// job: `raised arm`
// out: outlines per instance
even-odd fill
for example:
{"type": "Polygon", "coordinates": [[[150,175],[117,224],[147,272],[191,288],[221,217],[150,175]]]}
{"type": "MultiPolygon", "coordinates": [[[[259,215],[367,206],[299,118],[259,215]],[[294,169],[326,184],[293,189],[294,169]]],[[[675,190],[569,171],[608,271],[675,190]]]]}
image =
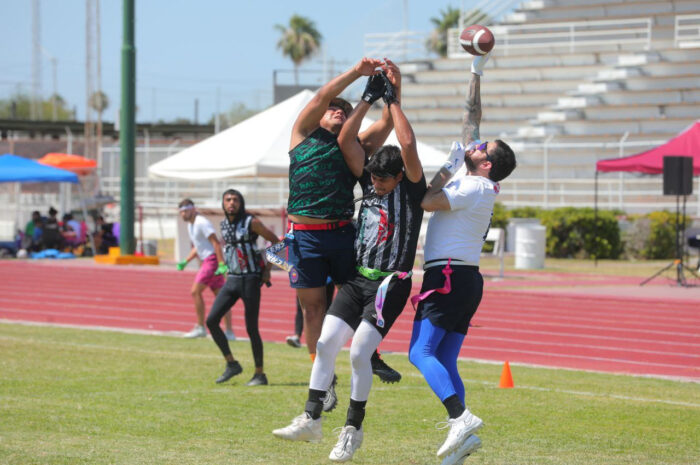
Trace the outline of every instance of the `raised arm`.
{"type": "MultiPolygon", "coordinates": [[[[401,147],[401,155],[404,163],[406,176],[413,183],[420,181],[423,176],[423,172],[422,165],[418,156],[415,136],[411,126],[404,113],[401,107],[400,102],[397,97],[393,102],[387,102],[395,127],[396,136],[401,147]]],[[[388,74],[387,78],[392,79],[388,74]]]]}
{"type": "Polygon", "coordinates": [[[483,74],[483,68],[490,57],[490,53],[482,56],[477,56],[473,59],[471,69],[471,77],[468,90],[462,124],[462,141],[465,146],[471,142],[480,139],[479,132],[479,128],[482,116],[482,112],[480,90],[480,78],[483,74]]]}
{"type": "Polygon", "coordinates": [[[338,137],[338,143],[346,163],[349,168],[355,177],[359,178],[362,174],[365,158],[365,150],[358,140],[358,133],[363,119],[371,105],[362,99],[356,106],[347,120],[343,125],[338,137]]]}
{"type": "Polygon", "coordinates": [[[337,97],[345,88],[361,76],[369,76],[375,73],[376,68],[382,65],[382,60],[363,58],[355,66],[342,74],[337,76],[320,88],[318,92],[300,113],[293,127],[290,145],[290,151],[300,143],[319,126],[319,122],[328,108],[328,106],[333,98],[337,97]]]}

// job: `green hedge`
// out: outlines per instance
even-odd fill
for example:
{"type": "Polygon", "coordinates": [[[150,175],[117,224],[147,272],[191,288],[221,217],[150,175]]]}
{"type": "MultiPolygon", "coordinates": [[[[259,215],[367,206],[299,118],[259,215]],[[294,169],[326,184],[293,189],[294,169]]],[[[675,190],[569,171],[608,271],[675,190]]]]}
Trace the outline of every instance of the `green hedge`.
{"type": "MultiPolygon", "coordinates": [[[[628,217],[631,225],[625,236],[625,252],[628,257],[640,259],[670,259],[676,256],[675,244],[676,224],[676,212],[662,211],[657,211],[647,214],[628,217]]],[[[685,217],[686,225],[690,224],[690,219],[685,217]]]]}
{"type": "Polygon", "coordinates": [[[532,207],[524,207],[507,210],[501,204],[496,204],[492,221],[493,227],[505,228],[511,218],[537,218],[547,228],[546,245],[546,252],[548,256],[558,258],[595,258],[597,249],[599,258],[619,258],[623,250],[619,226],[616,217],[617,212],[609,211],[599,211],[596,226],[594,209],[588,208],[578,208],[568,207],[549,210],[532,207]]]}

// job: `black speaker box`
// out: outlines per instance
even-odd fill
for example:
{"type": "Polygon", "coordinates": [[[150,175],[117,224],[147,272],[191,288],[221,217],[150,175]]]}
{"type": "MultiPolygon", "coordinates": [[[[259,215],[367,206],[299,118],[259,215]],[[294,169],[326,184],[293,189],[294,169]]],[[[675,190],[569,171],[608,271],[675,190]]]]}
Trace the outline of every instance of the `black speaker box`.
{"type": "Polygon", "coordinates": [[[692,195],[692,178],[693,170],[692,157],[684,156],[663,156],[663,195],[692,195]]]}

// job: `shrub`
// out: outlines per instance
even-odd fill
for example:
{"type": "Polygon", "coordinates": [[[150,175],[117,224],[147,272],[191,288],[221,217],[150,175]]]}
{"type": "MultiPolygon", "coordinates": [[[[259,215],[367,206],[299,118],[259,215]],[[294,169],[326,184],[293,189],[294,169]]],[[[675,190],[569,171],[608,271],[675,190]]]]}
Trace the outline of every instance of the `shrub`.
{"type": "MultiPolygon", "coordinates": [[[[655,211],[635,218],[629,232],[625,236],[625,252],[630,258],[649,259],[668,259],[676,257],[676,217],[675,213],[667,211],[655,211]]],[[[686,225],[689,219],[686,217],[686,225]]]]}
{"type": "Polygon", "coordinates": [[[594,210],[590,208],[580,208],[566,207],[552,210],[543,210],[540,215],[541,222],[547,227],[547,242],[546,251],[549,256],[560,258],[603,258],[618,259],[622,251],[619,226],[613,211],[599,211],[596,223],[594,210]]]}

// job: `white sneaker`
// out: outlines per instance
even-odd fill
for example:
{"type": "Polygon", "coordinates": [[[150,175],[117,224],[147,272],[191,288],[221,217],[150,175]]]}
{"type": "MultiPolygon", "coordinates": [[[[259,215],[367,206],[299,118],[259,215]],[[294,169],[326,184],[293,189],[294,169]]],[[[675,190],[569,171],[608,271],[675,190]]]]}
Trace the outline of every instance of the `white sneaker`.
{"type": "Polygon", "coordinates": [[[205,337],[207,336],[207,332],[204,326],[196,325],[195,325],[193,329],[189,332],[184,334],[183,337],[186,338],[196,338],[205,337]]]}
{"type": "Polygon", "coordinates": [[[483,426],[483,421],[478,417],[474,415],[466,408],[460,417],[453,419],[448,419],[445,426],[437,426],[441,429],[448,426],[450,427],[446,440],[439,449],[437,453],[437,457],[442,457],[447,454],[452,452],[460,445],[464,442],[466,438],[474,433],[483,426]]]}
{"type": "Polygon", "coordinates": [[[300,348],[302,345],[300,339],[297,335],[286,336],[286,343],[292,347],[296,348],[300,348]]]}
{"type": "Polygon", "coordinates": [[[466,440],[453,452],[445,457],[441,463],[441,465],[462,465],[467,457],[482,446],[481,440],[476,435],[472,434],[466,438],[466,440]]]}
{"type": "Polygon", "coordinates": [[[224,332],[224,333],[228,341],[235,341],[236,339],[236,337],[233,331],[234,330],[228,330],[224,332]]]}
{"type": "Polygon", "coordinates": [[[289,426],[282,428],[273,430],[272,434],[286,440],[298,441],[319,442],[322,438],[322,417],[314,420],[305,412],[304,413],[296,417],[289,426]]]}
{"type": "Polygon", "coordinates": [[[337,443],[329,455],[329,460],[336,462],[343,462],[351,460],[356,450],[360,448],[363,440],[363,429],[358,430],[353,426],[345,426],[339,429],[341,429],[337,443]]]}

